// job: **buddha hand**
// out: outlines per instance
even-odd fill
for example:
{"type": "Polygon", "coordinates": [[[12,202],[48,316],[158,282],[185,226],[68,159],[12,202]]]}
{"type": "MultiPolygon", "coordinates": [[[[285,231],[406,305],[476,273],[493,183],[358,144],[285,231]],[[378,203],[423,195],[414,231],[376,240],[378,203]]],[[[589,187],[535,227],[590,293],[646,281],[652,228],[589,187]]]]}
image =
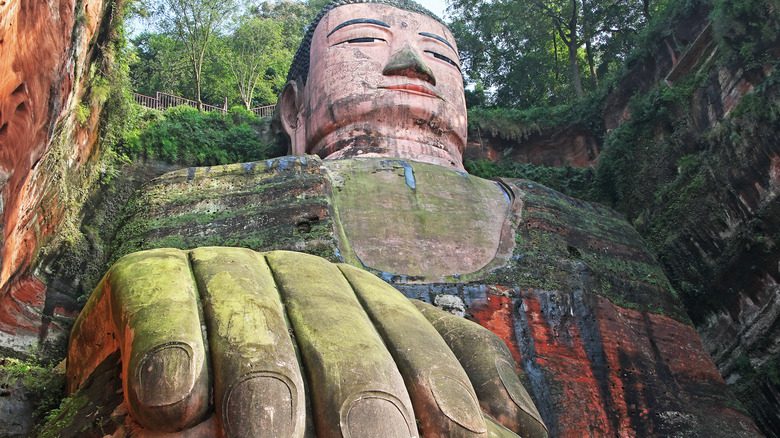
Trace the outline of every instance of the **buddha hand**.
{"type": "Polygon", "coordinates": [[[69,347],[67,372],[69,391],[77,391],[99,364],[118,349],[121,353],[124,400],[132,420],[148,432],[188,432],[209,423],[213,434],[230,437],[469,437],[547,437],[547,432],[536,409],[515,373],[515,364],[506,346],[497,336],[476,324],[405,296],[372,274],[349,265],[334,264],[316,256],[284,251],[261,253],[239,248],[201,248],[188,251],[163,249],[134,253],[119,260],[104,277],[75,323],[69,347]]]}

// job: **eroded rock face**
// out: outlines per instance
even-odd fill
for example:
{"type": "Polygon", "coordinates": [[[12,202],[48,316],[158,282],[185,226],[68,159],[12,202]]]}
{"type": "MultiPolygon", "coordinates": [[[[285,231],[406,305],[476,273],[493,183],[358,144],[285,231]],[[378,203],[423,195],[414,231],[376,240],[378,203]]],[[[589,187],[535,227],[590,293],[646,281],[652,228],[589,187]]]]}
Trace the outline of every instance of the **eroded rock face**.
{"type": "Polygon", "coordinates": [[[121,7],[120,2],[110,2],[108,6],[101,0],[59,0],[43,1],[7,0],[0,2],[0,172],[2,244],[0,248],[0,345],[17,349],[24,349],[45,338],[47,329],[54,335],[63,335],[56,325],[43,322],[42,314],[45,302],[45,285],[30,274],[30,268],[42,243],[56,231],[64,211],[57,185],[68,184],[66,174],[83,168],[92,156],[100,108],[89,108],[90,114],[86,121],[77,124],[74,109],[84,94],[87,81],[87,68],[95,55],[99,28],[107,11],[121,7]]]}
{"type": "MultiPolygon", "coordinates": [[[[461,301],[466,315],[500,336],[522,368],[523,380],[553,436],[580,436],[584,429],[596,435],[670,436],[676,434],[731,437],[759,435],[750,417],[738,408],[656,261],[645,248],[637,232],[610,209],[573,199],[529,181],[516,180],[499,183],[513,204],[507,214],[512,232],[502,238],[510,239],[511,255],[496,265],[489,263],[473,272],[410,276],[402,270],[389,272],[356,258],[350,261],[393,283],[405,296],[430,302],[461,301]]],[[[274,240],[237,240],[236,230],[273,230],[281,246],[328,256],[334,260],[352,251],[349,233],[341,231],[337,214],[342,201],[333,193],[362,178],[343,178],[350,161],[324,162],[311,157],[285,158],[261,163],[182,170],[155,180],[136,200],[123,235],[130,251],[161,246],[240,245],[262,250],[273,248],[274,240]],[[263,207],[249,205],[250,199],[268,199],[263,207]],[[302,212],[285,215],[284,204],[302,212]],[[286,196],[284,188],[305,185],[286,196]],[[317,216],[301,213],[311,208],[317,216]]],[[[394,170],[396,179],[388,179],[366,170],[365,176],[416,194],[418,203],[411,207],[398,201],[397,195],[383,200],[387,210],[406,208],[426,214],[428,196],[419,184],[443,178],[446,171],[467,179],[475,178],[440,167],[406,161],[416,176],[417,188],[408,187],[402,164],[394,170]]],[[[376,221],[376,233],[393,232],[394,221],[376,221]]],[[[381,159],[363,159],[351,169],[364,169],[371,160],[381,167],[381,159]]],[[[383,243],[389,254],[394,254],[392,240],[383,243]]],[[[426,254],[427,246],[419,246],[420,254],[426,254]]],[[[468,244],[460,250],[469,255],[468,244]]]]}
{"type": "MultiPolygon", "coordinates": [[[[778,143],[778,73],[772,65],[747,67],[719,62],[707,63],[721,54],[706,18],[694,11],[688,31],[677,26],[675,32],[691,43],[680,53],[672,52],[669,62],[660,57],[655,69],[643,72],[637,67],[619,88],[628,88],[644,74],[664,72],[672,93],[694,80],[698,87],[678,103],[658,106],[675,115],[671,118],[653,117],[643,122],[615,119],[611,123],[640,126],[650,134],[636,140],[638,145],[629,159],[640,164],[632,171],[620,172],[627,183],[617,207],[625,213],[651,245],[676,289],[681,292],[686,308],[698,329],[706,349],[712,356],[720,372],[768,436],[777,436],[780,429],[780,341],[780,256],[778,231],[780,227],[780,147],[778,143]]],[[[778,59],[780,52],[775,46],[766,55],[768,59],[778,59]]],[[[617,96],[613,96],[608,105],[618,105],[617,96]]],[[[652,83],[648,78],[639,83],[652,83]]]]}
{"type": "Polygon", "coordinates": [[[509,160],[543,166],[558,167],[591,167],[595,165],[602,147],[602,134],[581,126],[570,126],[568,127],[556,127],[549,129],[536,129],[531,133],[520,138],[505,138],[502,133],[482,130],[477,127],[471,129],[469,135],[469,141],[464,152],[464,159],[486,159],[492,161],[509,160]]]}
{"type": "Polygon", "coordinates": [[[33,425],[33,403],[26,391],[21,378],[7,376],[3,375],[4,383],[0,384],[0,410],[3,420],[0,424],[0,436],[11,438],[21,438],[27,436],[33,425]]]}
{"type": "MultiPolygon", "coordinates": [[[[70,389],[90,387],[86,377],[118,348],[127,366],[121,375],[127,395],[125,401],[135,426],[125,430],[138,433],[138,423],[147,431],[183,432],[172,436],[190,436],[210,423],[215,431],[209,436],[260,437],[300,437],[316,435],[321,437],[368,436],[484,438],[492,428],[489,416],[525,437],[544,438],[548,435],[530,398],[513,371],[511,354],[501,340],[485,328],[417,301],[416,305],[375,275],[345,264],[336,265],[313,255],[286,251],[258,253],[243,248],[205,247],[187,251],[166,248],[134,253],[122,258],[112,267],[86,305],[74,327],[70,343],[68,377],[70,389]],[[167,315],[163,321],[155,317],[156,312],[167,315]]],[[[512,432],[501,436],[518,438],[512,432]]]]}
{"type": "MultiPolygon", "coordinates": [[[[766,65],[747,67],[723,61],[724,50],[713,31],[708,1],[692,9],[670,25],[668,34],[649,51],[626,66],[626,74],[607,94],[600,112],[604,133],[600,134],[620,152],[612,156],[607,148],[596,180],[607,174],[608,185],[618,186],[613,205],[627,216],[650,245],[677,291],[722,375],[767,434],[777,436],[780,429],[780,301],[780,198],[780,147],[777,115],[780,92],[775,60],[766,65]],[[630,100],[658,96],[658,90],[679,97],[678,103],[654,103],[652,112],[640,110],[633,114],[630,100]],[[609,167],[620,161],[633,164],[621,165],[609,180],[609,167]],[[682,91],[695,82],[695,88],[682,91]]],[[[559,157],[569,157],[582,133],[565,126],[540,133],[532,132],[519,140],[505,140],[495,133],[471,130],[467,158],[507,159],[546,165],[572,165],[559,157]],[[550,145],[549,149],[538,148],[539,144],[550,145]]],[[[780,54],[776,43],[764,59],[777,60],[780,54]]]]}

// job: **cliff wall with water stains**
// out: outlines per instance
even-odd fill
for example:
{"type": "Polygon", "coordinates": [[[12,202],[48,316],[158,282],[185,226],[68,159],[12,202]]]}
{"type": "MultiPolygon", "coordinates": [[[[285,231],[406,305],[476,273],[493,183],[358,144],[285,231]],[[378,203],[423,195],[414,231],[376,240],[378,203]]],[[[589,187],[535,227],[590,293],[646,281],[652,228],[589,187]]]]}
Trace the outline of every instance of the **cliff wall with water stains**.
{"type": "MultiPolygon", "coordinates": [[[[499,263],[491,263],[474,272],[434,277],[399,275],[358,264],[390,282],[410,298],[421,299],[474,320],[501,336],[510,348],[523,379],[553,436],[576,437],[586,431],[596,436],[672,436],[676,434],[729,437],[760,435],[749,415],[736,403],[662,270],[637,233],[621,216],[608,208],[571,198],[528,180],[506,180],[495,184],[508,194],[510,233],[503,235],[501,248],[510,248],[499,263]]],[[[422,195],[421,183],[454,177],[467,181],[473,177],[434,166],[396,160],[380,161],[376,172],[364,171],[365,161],[326,163],[312,157],[288,157],[265,162],[178,170],[151,181],[129,205],[114,247],[114,257],[138,250],[160,247],[189,248],[206,245],[245,246],[259,251],[280,248],[309,252],[334,260],[357,250],[342,222],[347,193],[370,193],[376,179],[397,186],[397,196],[376,199],[387,210],[410,208],[398,200],[408,195],[417,200],[414,217],[431,224],[438,205],[422,195]]],[[[396,236],[394,230],[411,224],[376,222],[377,236],[396,236]]],[[[104,418],[103,429],[118,428],[122,419],[104,418]]],[[[464,205],[450,213],[468,215],[470,206],[464,205]]],[[[85,406],[118,403],[100,399],[85,406]]],[[[74,397],[89,397],[89,386],[74,397]]]]}
{"type": "Polygon", "coordinates": [[[96,161],[96,146],[101,108],[105,99],[94,92],[94,79],[112,61],[106,57],[107,42],[112,38],[121,2],[97,0],[8,0],[0,2],[0,231],[0,346],[24,352],[52,337],[62,337],[65,333],[56,319],[68,313],[55,306],[46,310],[46,285],[33,273],[33,265],[45,243],[49,242],[83,197],[94,175],[92,164],[96,161]]]}
{"type": "Polygon", "coordinates": [[[583,127],[596,142],[589,150],[598,151],[598,157],[587,164],[594,166],[592,187],[587,197],[611,206],[625,215],[655,254],[700,334],[705,348],[712,356],[720,372],[767,434],[776,437],[780,428],[780,288],[779,205],[780,152],[776,138],[780,137],[778,111],[780,42],[777,5],[761,0],[737,2],[690,1],[657,37],[631,57],[621,78],[590,104],[597,119],[583,125],[577,110],[563,118],[576,121],[552,127],[517,116],[514,124],[506,111],[480,115],[472,129],[484,139],[472,156],[554,166],[578,164],[570,150],[581,142],[583,127]],[[558,145],[534,154],[538,144],[558,145]],[[570,157],[556,162],[543,157],[570,157]]]}

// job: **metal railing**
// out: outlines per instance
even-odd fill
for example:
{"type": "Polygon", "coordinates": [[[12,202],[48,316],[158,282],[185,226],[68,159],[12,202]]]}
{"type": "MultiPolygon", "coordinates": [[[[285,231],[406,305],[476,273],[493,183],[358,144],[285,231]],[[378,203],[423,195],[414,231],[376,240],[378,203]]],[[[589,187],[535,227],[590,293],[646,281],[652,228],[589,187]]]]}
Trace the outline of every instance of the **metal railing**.
{"type": "MultiPolygon", "coordinates": [[[[200,104],[196,101],[166,93],[156,92],[154,96],[148,96],[137,93],[133,93],[133,97],[136,103],[145,107],[158,110],[164,110],[171,107],[184,105],[210,112],[215,111],[227,114],[227,103],[223,107],[205,104],[200,104]]],[[[273,114],[275,109],[275,105],[268,105],[253,108],[249,110],[261,118],[270,118],[273,114]]]]}
{"type": "Polygon", "coordinates": [[[272,105],[262,106],[250,109],[253,113],[262,118],[268,118],[272,117],[275,110],[276,105],[272,105]]]}

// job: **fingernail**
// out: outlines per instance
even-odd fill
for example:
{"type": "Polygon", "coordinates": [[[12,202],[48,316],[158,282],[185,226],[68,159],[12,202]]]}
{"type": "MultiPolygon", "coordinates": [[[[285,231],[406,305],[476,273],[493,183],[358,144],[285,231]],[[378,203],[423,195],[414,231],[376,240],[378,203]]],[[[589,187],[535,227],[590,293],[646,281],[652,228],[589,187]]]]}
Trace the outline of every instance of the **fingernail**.
{"type": "Polygon", "coordinates": [[[226,429],[229,437],[283,437],[294,436],[297,415],[305,415],[305,412],[297,412],[297,401],[292,398],[294,393],[287,382],[273,376],[263,375],[248,378],[240,382],[230,390],[223,403],[223,416],[226,429]]]}
{"type": "Polygon", "coordinates": [[[138,384],[136,390],[138,401],[147,407],[155,407],[171,405],[180,401],[187,397],[192,390],[195,378],[192,368],[191,352],[188,346],[181,344],[179,345],[170,345],[159,348],[146,354],[139,366],[137,373],[138,384]]]}
{"type": "Polygon", "coordinates": [[[405,438],[417,436],[416,430],[411,428],[405,416],[394,402],[376,394],[371,394],[357,400],[352,403],[342,419],[342,429],[346,429],[344,436],[355,438],[362,437],[405,438]]]}
{"type": "Polygon", "coordinates": [[[482,413],[474,394],[461,379],[444,374],[432,373],[429,379],[432,393],[441,412],[448,418],[459,425],[473,432],[480,434],[485,433],[487,430],[482,413]]]}

